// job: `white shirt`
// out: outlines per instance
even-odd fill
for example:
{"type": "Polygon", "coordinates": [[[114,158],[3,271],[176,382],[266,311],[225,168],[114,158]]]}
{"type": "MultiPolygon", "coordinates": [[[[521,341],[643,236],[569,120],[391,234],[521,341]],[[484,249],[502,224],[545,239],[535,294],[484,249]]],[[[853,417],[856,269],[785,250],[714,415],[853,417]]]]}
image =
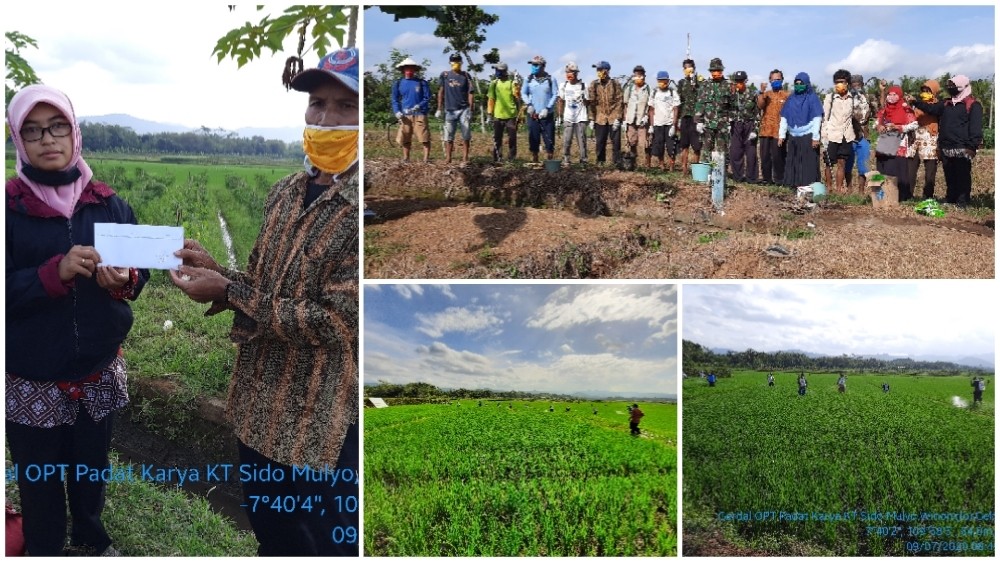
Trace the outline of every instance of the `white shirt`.
{"type": "Polygon", "coordinates": [[[671,83],[665,91],[658,88],[654,89],[650,100],[650,104],[653,108],[653,126],[669,126],[673,124],[673,108],[678,107],[681,105],[679,95],[671,83]]]}
{"type": "Polygon", "coordinates": [[[583,81],[578,80],[575,84],[564,82],[560,84],[559,91],[559,97],[564,101],[563,118],[563,122],[567,124],[587,122],[588,118],[585,102],[589,100],[586,85],[583,81]]]}

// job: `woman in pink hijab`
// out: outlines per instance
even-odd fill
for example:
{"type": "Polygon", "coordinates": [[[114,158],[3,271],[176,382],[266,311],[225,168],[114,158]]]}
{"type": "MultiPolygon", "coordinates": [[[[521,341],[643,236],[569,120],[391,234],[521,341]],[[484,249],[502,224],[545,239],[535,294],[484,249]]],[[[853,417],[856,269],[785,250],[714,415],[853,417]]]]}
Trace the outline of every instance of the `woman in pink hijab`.
{"type": "Polygon", "coordinates": [[[939,133],[938,142],[946,184],[946,202],[963,206],[971,203],[972,173],[972,162],[983,141],[983,105],[972,96],[972,91],[970,79],[963,75],[957,75],[947,81],[945,88],[951,98],[943,103],[932,104],[916,100],[913,105],[922,112],[939,117],[938,129],[939,133]]]}
{"type": "Polygon", "coordinates": [[[149,276],[145,270],[101,266],[101,257],[93,247],[95,223],[137,223],[131,207],[104,184],[93,179],[93,173],[82,157],[82,137],[70,100],[61,92],[44,85],[26,86],[13,97],[7,109],[9,130],[17,152],[17,177],[6,182],[6,353],[5,374],[6,435],[13,462],[23,470],[69,465],[48,478],[29,478],[26,471],[18,475],[26,551],[33,556],[62,556],[67,526],[67,502],[71,516],[71,543],[84,554],[109,555],[117,554],[101,521],[105,482],[88,477],[107,467],[114,412],[127,404],[126,366],[119,349],[132,324],[132,312],[126,300],[135,300],[149,276]]]}

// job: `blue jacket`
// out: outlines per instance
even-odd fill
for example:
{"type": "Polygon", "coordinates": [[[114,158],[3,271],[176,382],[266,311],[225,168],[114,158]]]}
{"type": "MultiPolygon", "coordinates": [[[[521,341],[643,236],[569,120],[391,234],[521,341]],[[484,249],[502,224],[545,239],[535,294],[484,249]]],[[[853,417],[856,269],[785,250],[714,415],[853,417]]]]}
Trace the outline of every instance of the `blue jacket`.
{"type": "Polygon", "coordinates": [[[553,114],[553,110],[558,93],[558,83],[551,75],[547,74],[540,79],[535,76],[531,76],[522,84],[521,97],[525,104],[532,106],[534,112],[539,112],[543,109],[548,109],[550,118],[553,114]]]}
{"type": "MultiPolygon", "coordinates": [[[[6,372],[25,379],[41,381],[64,381],[81,379],[101,371],[113,361],[133,322],[132,311],[126,302],[114,298],[92,278],[77,277],[67,285],[58,278],[58,263],[73,245],[94,245],[94,223],[105,222],[136,224],[136,218],[131,208],[105,184],[92,180],[86,187],[71,220],[61,216],[36,197],[25,183],[15,177],[6,183],[7,202],[6,221],[6,372]]],[[[138,270],[138,277],[130,298],[136,298],[149,277],[148,270],[138,270]]]]}
{"type": "Polygon", "coordinates": [[[419,78],[406,79],[402,78],[393,82],[391,93],[391,103],[393,115],[400,112],[409,115],[427,115],[429,111],[430,87],[426,80],[419,78]],[[418,109],[413,110],[414,106],[418,109]]]}

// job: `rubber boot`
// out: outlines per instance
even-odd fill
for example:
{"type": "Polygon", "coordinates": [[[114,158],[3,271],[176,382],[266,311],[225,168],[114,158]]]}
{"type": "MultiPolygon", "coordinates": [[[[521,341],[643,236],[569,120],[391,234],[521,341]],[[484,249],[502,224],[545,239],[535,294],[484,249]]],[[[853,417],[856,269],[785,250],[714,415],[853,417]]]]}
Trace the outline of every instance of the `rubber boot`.
{"type": "Polygon", "coordinates": [[[532,152],[532,162],[534,163],[538,163],[539,161],[539,153],[537,152],[532,152]]]}

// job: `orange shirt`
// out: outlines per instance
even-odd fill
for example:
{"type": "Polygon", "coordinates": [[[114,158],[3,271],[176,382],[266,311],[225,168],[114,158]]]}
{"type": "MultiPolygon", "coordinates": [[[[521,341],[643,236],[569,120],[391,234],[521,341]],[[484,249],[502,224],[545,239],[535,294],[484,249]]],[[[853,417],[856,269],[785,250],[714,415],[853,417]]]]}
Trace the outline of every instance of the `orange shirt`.
{"type": "Polygon", "coordinates": [[[777,138],[780,126],[780,115],[783,105],[790,95],[788,91],[784,90],[776,91],[770,90],[763,94],[764,102],[764,106],[762,110],[759,136],[777,138]]]}

